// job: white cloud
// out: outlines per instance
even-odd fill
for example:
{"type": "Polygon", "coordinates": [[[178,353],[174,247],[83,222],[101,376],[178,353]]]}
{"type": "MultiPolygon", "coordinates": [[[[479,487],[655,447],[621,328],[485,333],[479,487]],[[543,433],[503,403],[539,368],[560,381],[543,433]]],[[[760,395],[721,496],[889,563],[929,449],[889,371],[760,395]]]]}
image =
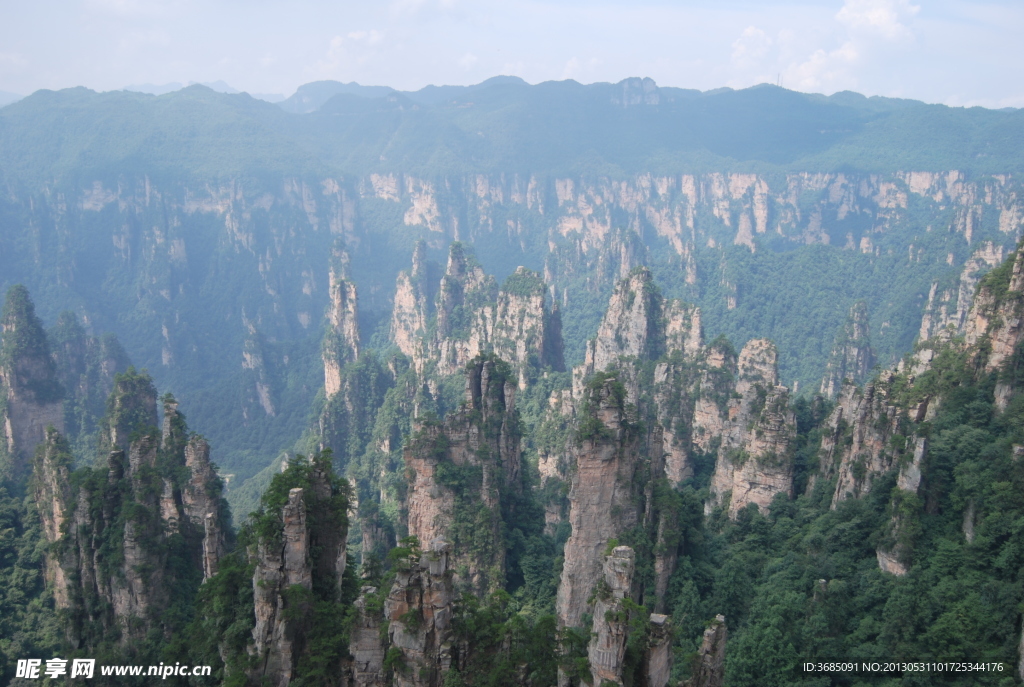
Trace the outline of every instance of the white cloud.
{"type": "Polygon", "coordinates": [[[562,79],[570,79],[579,73],[580,67],[580,60],[574,56],[567,61],[562,72],[562,79]]]}
{"type": "Polygon", "coordinates": [[[28,61],[24,56],[18,53],[0,53],[0,68],[11,69],[19,68],[27,65],[28,61]]]}
{"type": "Polygon", "coordinates": [[[735,66],[742,69],[754,66],[766,57],[773,44],[772,40],[764,30],[754,26],[748,26],[737,40],[733,42],[732,61],[735,66]]]}
{"type": "Polygon", "coordinates": [[[392,16],[397,18],[404,17],[412,17],[422,14],[445,13],[453,11],[457,8],[457,0],[436,0],[434,3],[429,0],[394,0],[389,6],[389,12],[392,16]]]}
{"type": "Polygon", "coordinates": [[[130,30],[123,35],[118,42],[118,47],[123,50],[133,52],[143,49],[149,49],[155,47],[168,47],[171,43],[171,39],[165,31],[159,30],[130,30]]]}
{"type": "Polygon", "coordinates": [[[913,5],[907,0],[847,0],[836,16],[837,20],[851,29],[877,35],[889,40],[897,40],[913,37],[907,24],[920,10],[920,6],[913,5]]]}
{"type": "Polygon", "coordinates": [[[373,46],[378,44],[383,40],[384,36],[382,32],[375,30],[359,30],[357,31],[350,32],[346,35],[349,40],[369,46],[373,46]]]}
{"type": "Polygon", "coordinates": [[[815,90],[829,88],[850,89],[856,82],[856,77],[851,68],[858,62],[860,55],[855,45],[848,41],[836,49],[829,51],[818,49],[802,62],[791,67],[786,73],[793,86],[801,90],[815,90]]]}
{"type": "Polygon", "coordinates": [[[479,58],[474,54],[467,52],[458,60],[459,64],[464,70],[469,71],[479,62],[479,58]]]}
{"type": "Polygon", "coordinates": [[[350,70],[354,67],[367,64],[377,55],[378,47],[384,42],[385,36],[384,32],[374,29],[351,31],[344,35],[336,35],[330,39],[325,59],[319,60],[316,65],[315,72],[321,76],[336,78],[355,78],[350,70]]]}
{"type": "Polygon", "coordinates": [[[845,0],[844,6],[834,15],[834,23],[831,30],[819,33],[816,38],[805,39],[798,31],[786,30],[780,32],[778,42],[787,57],[780,57],[779,70],[784,76],[784,85],[802,90],[832,91],[861,89],[864,79],[880,71],[890,71],[898,64],[916,38],[910,23],[920,10],[919,6],[911,4],[910,0],[845,0]]]}

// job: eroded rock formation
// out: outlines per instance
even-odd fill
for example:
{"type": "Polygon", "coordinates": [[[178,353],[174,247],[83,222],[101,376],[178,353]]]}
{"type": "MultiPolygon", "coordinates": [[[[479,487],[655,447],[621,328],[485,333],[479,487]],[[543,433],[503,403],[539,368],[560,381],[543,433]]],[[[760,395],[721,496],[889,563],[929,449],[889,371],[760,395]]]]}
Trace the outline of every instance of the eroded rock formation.
{"type": "MultiPolygon", "coordinates": [[[[161,441],[149,423],[156,410],[112,418],[108,426],[136,436],[125,451],[115,445],[102,467],[84,470],[75,479],[77,491],[72,490],[70,472],[72,461],[66,442],[52,426],[35,459],[33,485],[47,540],[55,545],[47,556],[46,567],[58,607],[67,613],[67,636],[72,645],[90,648],[114,640],[124,647],[162,625],[161,612],[173,602],[169,595],[175,584],[196,585],[216,571],[229,523],[224,522],[225,507],[220,497],[221,483],[212,470],[205,441],[190,434],[172,398],[165,399],[165,430],[161,441]],[[184,549],[167,545],[168,536],[180,535],[185,541],[184,549]]],[[[118,378],[120,387],[112,393],[111,408],[145,410],[145,404],[156,399],[149,377],[130,374],[118,378]]]]}
{"type": "Polygon", "coordinates": [[[450,542],[453,569],[465,568],[467,578],[457,574],[457,579],[467,583],[480,594],[499,588],[504,583],[505,553],[503,532],[502,494],[521,489],[521,467],[520,440],[515,402],[516,387],[508,365],[492,357],[480,357],[467,366],[464,403],[441,423],[424,425],[406,448],[405,455],[409,485],[407,503],[409,534],[424,543],[442,539],[450,542]]]}
{"type": "Polygon", "coordinates": [[[874,364],[875,356],[870,344],[870,332],[866,304],[861,301],[852,306],[846,323],[836,339],[820,389],[820,393],[827,398],[832,399],[838,394],[843,385],[844,380],[850,380],[857,385],[866,379],[874,364]]]}
{"type": "Polygon", "coordinates": [[[349,255],[338,248],[333,257],[329,280],[328,329],[324,340],[322,354],[325,373],[325,393],[329,397],[339,392],[341,388],[341,366],[359,358],[360,336],[358,320],[358,303],[355,283],[349,279],[348,272],[349,255]]]}
{"type": "Polygon", "coordinates": [[[64,390],[58,379],[45,333],[26,289],[17,284],[8,291],[3,310],[2,329],[2,346],[0,350],[0,391],[5,397],[2,417],[6,442],[7,462],[0,465],[0,473],[16,479],[23,478],[28,472],[36,446],[45,440],[47,428],[52,426],[62,433],[64,429],[64,390]]]}
{"type": "Polygon", "coordinates": [[[441,687],[445,673],[452,667],[453,653],[453,604],[456,598],[451,571],[451,544],[442,539],[435,539],[421,552],[415,551],[408,556],[397,573],[394,584],[384,604],[384,614],[388,621],[388,639],[391,647],[399,652],[400,657],[396,662],[392,683],[397,687],[441,687]]]}
{"type": "Polygon", "coordinates": [[[430,301],[431,290],[423,245],[418,245],[413,257],[413,269],[398,276],[391,326],[391,337],[400,350],[411,358],[417,371],[423,372],[428,366],[441,375],[456,374],[471,360],[482,353],[494,353],[511,364],[523,389],[539,371],[547,368],[563,370],[560,314],[555,304],[548,305],[547,288],[539,275],[521,267],[507,279],[500,289],[493,278],[485,273],[465,246],[457,242],[451,245],[445,271],[436,290],[436,299],[430,301]]]}
{"type": "Polygon", "coordinates": [[[565,545],[563,569],[556,599],[556,612],[560,626],[576,627],[593,606],[588,600],[603,574],[604,550],[609,543],[640,522],[643,515],[643,504],[634,484],[634,476],[643,464],[641,437],[635,425],[635,418],[628,418],[624,387],[613,377],[599,377],[589,383],[571,456],[575,464],[571,479],[569,520],[573,532],[565,545]]]}
{"type": "Polygon", "coordinates": [[[693,678],[687,682],[687,687],[723,687],[725,674],[725,656],[728,633],[724,615],[717,615],[715,619],[704,632],[702,643],[699,650],[693,678]]]}
{"type": "Polygon", "coordinates": [[[270,534],[264,530],[254,553],[255,571],[253,582],[255,622],[251,652],[257,659],[250,676],[257,682],[284,687],[294,678],[302,655],[313,649],[307,645],[307,635],[312,628],[312,609],[318,594],[334,599],[340,590],[347,563],[346,539],[348,502],[341,483],[332,474],[328,459],[319,454],[307,465],[290,468],[308,473],[303,487],[292,487],[278,513],[263,513],[261,517],[271,519],[275,526],[270,534]]]}
{"type": "MultiPolygon", "coordinates": [[[[729,513],[732,517],[752,502],[762,511],[767,510],[773,498],[780,493],[791,495],[793,463],[791,447],[796,435],[795,418],[788,406],[789,391],[778,383],[777,355],[774,345],[765,340],[752,340],[741,350],[735,370],[736,381],[728,397],[704,404],[696,411],[695,430],[709,446],[712,438],[719,441],[716,465],[711,485],[713,497],[708,506],[721,504],[729,493],[729,513]]],[[[702,394],[700,403],[709,395],[702,394]]]]}
{"type": "Polygon", "coordinates": [[[588,648],[588,658],[592,673],[593,684],[600,685],[611,683],[618,685],[623,684],[623,666],[629,629],[629,610],[624,604],[624,599],[630,598],[635,566],[635,555],[633,549],[627,546],[617,546],[605,559],[602,578],[597,585],[590,642],[588,648]]]}

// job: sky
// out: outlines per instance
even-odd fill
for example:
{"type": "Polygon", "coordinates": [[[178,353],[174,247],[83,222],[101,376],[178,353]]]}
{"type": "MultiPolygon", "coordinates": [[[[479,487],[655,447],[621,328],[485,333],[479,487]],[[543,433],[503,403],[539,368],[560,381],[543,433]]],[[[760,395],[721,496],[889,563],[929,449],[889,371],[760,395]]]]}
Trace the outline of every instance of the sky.
{"type": "Polygon", "coordinates": [[[651,77],[660,85],[706,90],[725,86],[741,88],[769,81],[799,91],[829,93],[845,90],[959,106],[1024,107],[1024,3],[1019,0],[746,0],[385,0],[377,2],[335,0],[36,0],[30,3],[0,0],[0,91],[24,95],[41,88],[56,89],[82,85],[102,92],[132,85],[222,81],[248,93],[291,95],[300,84],[327,79],[414,90],[429,84],[473,84],[499,74],[518,76],[531,83],[572,78],[583,83],[614,82],[632,76],[651,77]]]}

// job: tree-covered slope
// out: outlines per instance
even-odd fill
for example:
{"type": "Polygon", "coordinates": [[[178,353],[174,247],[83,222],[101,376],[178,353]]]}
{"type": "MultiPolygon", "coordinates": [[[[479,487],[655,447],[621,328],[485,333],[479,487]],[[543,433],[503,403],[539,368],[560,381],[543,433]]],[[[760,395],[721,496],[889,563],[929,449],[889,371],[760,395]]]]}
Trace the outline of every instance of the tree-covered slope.
{"type": "Polygon", "coordinates": [[[852,94],[806,95],[770,86],[702,92],[657,87],[650,79],[587,85],[566,81],[530,85],[513,78],[498,78],[470,87],[430,87],[407,94],[320,83],[313,107],[284,107],[195,86],[161,96],[124,92],[42,91],[0,110],[0,174],[7,192],[0,201],[0,272],[6,285],[23,282],[31,289],[48,326],[69,308],[94,332],[115,332],[131,359],[180,396],[196,426],[225,451],[222,464],[237,486],[294,444],[304,427],[321,378],[317,349],[328,296],[331,253],[342,245],[352,257],[351,272],[359,293],[363,340],[386,341],[396,277],[408,264],[417,240],[425,240],[427,261],[441,262],[453,240],[471,242],[481,263],[501,280],[522,265],[542,273],[561,305],[566,360],[578,363],[616,279],[643,263],[653,268],[665,292],[700,305],[709,334],[726,334],[738,343],[765,336],[778,343],[783,378],[817,389],[836,337],[854,303],[864,301],[877,360],[893,363],[911,346],[923,311],[956,300],[956,278],[972,259],[987,269],[1017,241],[1024,219],[1024,194],[1017,179],[1024,127],[1020,112],[954,108],[852,94]]]}

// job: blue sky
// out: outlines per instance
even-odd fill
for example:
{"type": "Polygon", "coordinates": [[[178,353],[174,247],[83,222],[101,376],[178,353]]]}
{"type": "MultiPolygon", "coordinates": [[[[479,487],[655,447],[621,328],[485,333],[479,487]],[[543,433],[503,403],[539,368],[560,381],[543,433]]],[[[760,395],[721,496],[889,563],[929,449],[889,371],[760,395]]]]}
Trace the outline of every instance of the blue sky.
{"type": "Polygon", "coordinates": [[[1,0],[4,20],[0,26],[0,91],[26,94],[38,89],[82,85],[102,91],[134,84],[222,80],[248,92],[291,94],[301,83],[328,78],[414,90],[428,84],[470,84],[498,74],[515,74],[532,83],[570,78],[586,83],[649,75],[661,85],[705,89],[729,86],[737,88],[779,80],[789,89],[828,93],[844,90],[960,105],[1024,106],[1024,2],[947,0],[711,1],[453,0],[392,0],[388,2],[229,0],[40,0],[28,3],[1,0]]]}

